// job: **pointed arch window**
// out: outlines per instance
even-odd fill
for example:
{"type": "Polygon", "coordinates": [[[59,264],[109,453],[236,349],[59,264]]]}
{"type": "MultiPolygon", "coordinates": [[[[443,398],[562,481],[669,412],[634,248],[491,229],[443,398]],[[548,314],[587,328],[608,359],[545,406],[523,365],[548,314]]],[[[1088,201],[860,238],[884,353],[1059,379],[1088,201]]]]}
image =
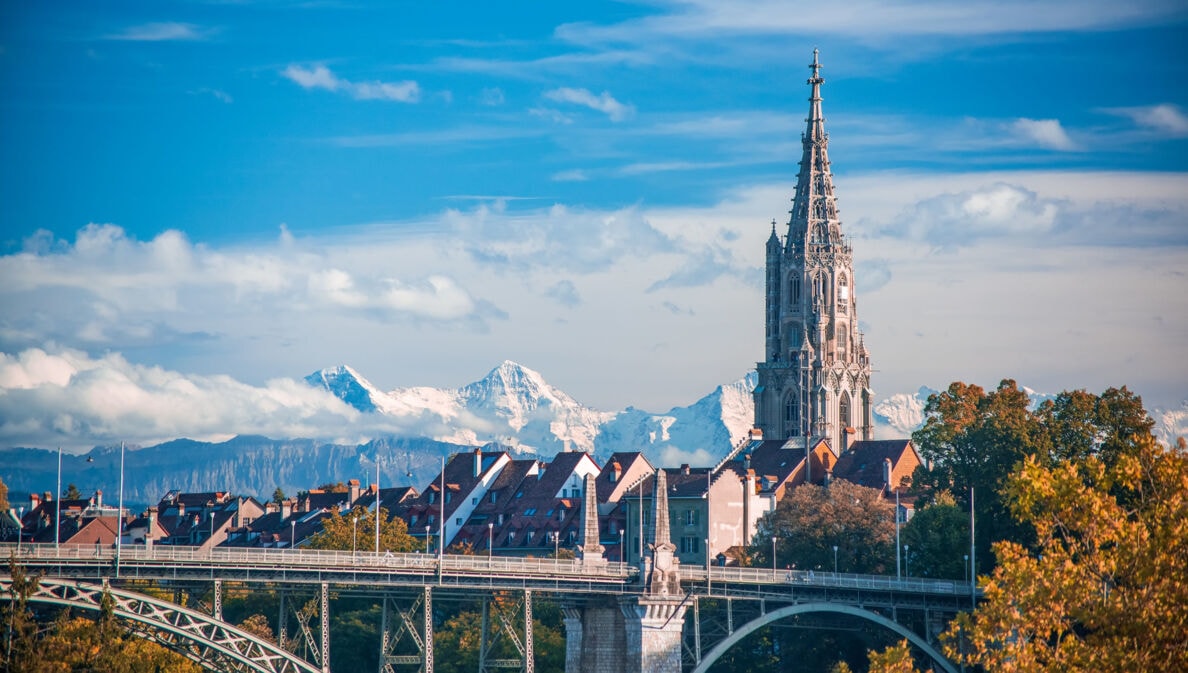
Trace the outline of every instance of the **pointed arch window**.
{"type": "Polygon", "coordinates": [[[788,285],[788,289],[789,305],[793,307],[799,307],[800,298],[801,282],[799,276],[793,276],[789,278],[788,285]]]}
{"type": "Polygon", "coordinates": [[[837,351],[837,357],[844,358],[846,355],[848,347],[848,331],[847,327],[843,322],[838,328],[836,337],[837,351]]]}
{"type": "Polygon", "coordinates": [[[799,436],[800,432],[800,409],[798,393],[794,392],[785,397],[785,423],[786,435],[790,437],[799,436]]]}
{"type": "Polygon", "coordinates": [[[850,296],[849,287],[847,276],[843,273],[838,277],[837,299],[838,309],[840,313],[846,313],[848,308],[850,296]]]}
{"type": "Polygon", "coordinates": [[[848,392],[843,392],[839,401],[839,424],[841,428],[850,427],[851,425],[851,402],[848,392]]]}

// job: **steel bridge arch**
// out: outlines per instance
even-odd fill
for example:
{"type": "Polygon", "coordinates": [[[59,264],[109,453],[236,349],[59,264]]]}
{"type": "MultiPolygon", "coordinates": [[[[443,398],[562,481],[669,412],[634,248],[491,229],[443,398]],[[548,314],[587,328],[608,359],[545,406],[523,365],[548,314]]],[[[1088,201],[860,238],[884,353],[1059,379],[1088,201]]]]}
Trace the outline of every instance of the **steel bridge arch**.
{"type": "Polygon", "coordinates": [[[706,673],[711,665],[736,643],[760,628],[781,619],[800,614],[819,612],[842,614],[861,618],[890,630],[904,637],[913,645],[925,653],[933,662],[947,673],[958,673],[953,665],[925,640],[904,626],[871,611],[847,605],[813,602],[781,608],[768,613],[749,622],[712,648],[694,669],[692,673],[706,673]]]}
{"type": "MultiPolygon", "coordinates": [[[[27,599],[32,602],[99,611],[103,592],[106,587],[114,600],[114,616],[132,623],[132,631],[141,637],[153,640],[214,672],[227,670],[229,663],[254,673],[323,673],[321,669],[293,654],[213,617],[191,609],[145,595],[100,584],[42,578],[35,593],[27,599]],[[187,642],[196,647],[183,646],[179,641],[187,642]]],[[[0,600],[11,600],[12,577],[0,577],[0,600]]]]}

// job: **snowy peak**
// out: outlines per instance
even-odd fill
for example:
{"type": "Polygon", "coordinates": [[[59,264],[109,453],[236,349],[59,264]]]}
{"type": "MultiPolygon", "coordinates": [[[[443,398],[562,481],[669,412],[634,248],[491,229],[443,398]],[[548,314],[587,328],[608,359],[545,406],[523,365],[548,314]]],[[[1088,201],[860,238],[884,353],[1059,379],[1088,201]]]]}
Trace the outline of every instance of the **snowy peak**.
{"type": "Polygon", "coordinates": [[[327,390],[347,404],[361,412],[376,412],[384,406],[380,401],[387,397],[381,391],[350,367],[345,364],[312,373],[304,378],[309,385],[327,390]]]}
{"type": "Polygon", "coordinates": [[[469,409],[477,413],[491,413],[506,420],[510,426],[517,430],[523,427],[537,411],[544,407],[551,407],[554,412],[574,410],[582,408],[572,397],[548,384],[540,373],[511,361],[505,361],[480,380],[463,387],[458,394],[469,409]]]}

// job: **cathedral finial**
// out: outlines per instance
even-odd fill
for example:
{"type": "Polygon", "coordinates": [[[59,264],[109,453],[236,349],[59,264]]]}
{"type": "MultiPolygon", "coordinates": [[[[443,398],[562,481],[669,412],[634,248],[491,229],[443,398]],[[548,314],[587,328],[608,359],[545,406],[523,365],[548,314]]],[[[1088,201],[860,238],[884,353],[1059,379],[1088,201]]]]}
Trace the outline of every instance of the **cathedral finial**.
{"type": "MultiPolygon", "coordinates": [[[[825,80],[820,75],[821,64],[819,62],[819,50],[814,48],[813,55],[813,61],[809,66],[812,71],[812,77],[807,80],[807,83],[811,85],[810,108],[810,116],[807,121],[811,124],[824,121],[821,111],[821,105],[820,86],[825,80]]],[[[815,129],[810,129],[810,133],[815,129]]]]}

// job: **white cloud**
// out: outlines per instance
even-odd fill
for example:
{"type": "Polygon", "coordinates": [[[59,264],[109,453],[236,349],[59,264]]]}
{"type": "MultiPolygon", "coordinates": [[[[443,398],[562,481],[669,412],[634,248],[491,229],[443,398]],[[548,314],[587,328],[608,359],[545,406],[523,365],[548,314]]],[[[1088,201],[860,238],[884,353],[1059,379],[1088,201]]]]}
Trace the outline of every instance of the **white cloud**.
{"type": "Polygon", "coordinates": [[[1129,118],[1138,126],[1172,137],[1181,137],[1188,136],[1188,117],[1177,105],[1166,103],[1148,106],[1107,108],[1102,111],[1112,114],[1129,118]]]}
{"type": "Polygon", "coordinates": [[[117,33],[106,35],[104,39],[122,41],[193,41],[206,39],[210,35],[209,31],[194,24],[174,22],[162,22],[160,23],[149,23],[129,27],[117,33]]]}
{"type": "Polygon", "coordinates": [[[597,96],[585,88],[575,88],[563,87],[544,92],[544,97],[552,101],[580,105],[604,113],[613,121],[622,121],[634,114],[634,107],[619,102],[606,90],[597,96]]]}
{"type": "Polygon", "coordinates": [[[558,172],[552,175],[551,180],[559,182],[579,182],[589,180],[589,176],[587,172],[581,169],[571,169],[558,172]]]}
{"type": "Polygon", "coordinates": [[[359,100],[387,100],[412,103],[420,101],[421,91],[417,82],[410,80],[393,83],[379,81],[356,83],[338,77],[326,66],[319,64],[309,68],[291,63],[281,74],[305,89],[320,89],[337,92],[342,91],[359,100]]]}
{"type": "Polygon", "coordinates": [[[497,106],[502,105],[505,101],[505,96],[501,88],[497,87],[488,87],[481,90],[479,97],[480,104],[488,106],[497,106]]]}
{"type": "Polygon", "coordinates": [[[1059,121],[1054,119],[1036,120],[1025,118],[1019,118],[1012,123],[1010,128],[1021,140],[1033,142],[1044,148],[1066,151],[1078,149],[1078,145],[1071,140],[1059,121]]]}
{"type": "MultiPolygon", "coordinates": [[[[587,405],[614,410],[630,405],[660,411],[686,403],[749,370],[761,350],[762,264],[771,219],[786,211],[791,186],[784,180],[737,191],[710,207],[644,207],[596,210],[500,199],[418,220],[343,228],[316,239],[281,230],[275,241],[232,247],[195,243],[176,230],[139,242],[114,225],[90,225],[69,242],[42,233],[29,238],[23,251],[0,257],[0,353],[1,441],[50,446],[71,427],[73,440],[94,445],[96,438],[202,436],[245,431],[321,437],[354,420],[271,381],[349,361],[382,388],[416,385],[459,386],[507,358],[524,362],[587,405]],[[278,405],[285,394],[307,410],[267,416],[248,411],[278,405]],[[177,409],[195,409],[198,421],[158,405],[153,395],[160,393],[177,409]],[[140,403],[160,420],[139,418],[131,409],[140,403]],[[188,389],[199,403],[182,401],[188,389]]],[[[878,371],[875,389],[888,394],[959,379],[994,385],[996,377],[1013,376],[1043,390],[1128,384],[1154,406],[1177,402],[1188,373],[1179,356],[1188,326],[1188,300],[1181,266],[1188,246],[1188,175],[1166,173],[1020,172],[946,174],[887,172],[836,177],[845,208],[843,228],[854,240],[859,312],[878,371]]]]}

